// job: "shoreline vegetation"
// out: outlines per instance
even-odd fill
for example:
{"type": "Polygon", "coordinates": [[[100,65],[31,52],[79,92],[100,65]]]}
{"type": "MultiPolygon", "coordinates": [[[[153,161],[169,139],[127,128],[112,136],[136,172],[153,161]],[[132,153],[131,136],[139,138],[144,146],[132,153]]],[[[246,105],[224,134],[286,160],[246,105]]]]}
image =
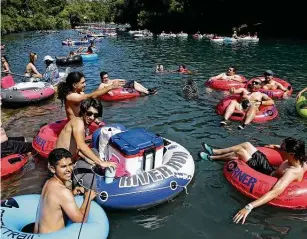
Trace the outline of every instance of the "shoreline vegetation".
{"type": "Polygon", "coordinates": [[[292,3],[283,4],[279,1],[273,0],[269,3],[275,8],[268,8],[266,1],[258,1],[257,4],[246,4],[246,1],[240,0],[235,1],[227,0],[205,1],[199,0],[92,0],[3,0],[1,3],[1,35],[4,35],[16,32],[44,30],[54,30],[69,29],[82,24],[90,22],[106,22],[129,23],[132,29],[147,29],[155,33],[166,32],[178,32],[183,31],[189,33],[194,33],[198,31],[205,33],[230,34],[235,27],[240,33],[244,34],[248,32],[257,32],[262,37],[288,37],[302,39],[307,39],[307,28],[302,27],[302,23],[307,22],[307,15],[303,12],[304,10],[302,3],[298,4],[292,3]],[[284,17],[291,13],[291,17],[284,17]]]}

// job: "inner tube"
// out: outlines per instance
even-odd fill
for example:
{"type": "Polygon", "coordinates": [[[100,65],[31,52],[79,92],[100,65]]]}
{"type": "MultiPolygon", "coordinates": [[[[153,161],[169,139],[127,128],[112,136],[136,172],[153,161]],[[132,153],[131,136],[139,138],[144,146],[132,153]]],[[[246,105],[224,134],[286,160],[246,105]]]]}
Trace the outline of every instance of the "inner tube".
{"type": "MultiPolygon", "coordinates": [[[[83,160],[78,160],[75,165],[73,172],[73,182],[89,189],[94,174],[94,186],[95,190],[99,195],[96,201],[105,208],[118,209],[136,209],[152,207],[170,200],[185,190],[193,178],[195,170],[195,165],[192,155],[184,147],[177,143],[167,139],[161,139],[158,136],[148,137],[153,135],[147,131],[139,132],[143,129],[134,129],[115,134],[109,140],[108,153],[110,162],[115,160],[118,164],[115,174],[115,178],[110,180],[107,172],[94,168],[83,160]],[[119,171],[128,173],[118,175],[119,171]],[[164,143],[160,146],[160,140],[164,143]]],[[[96,147],[98,142],[93,142],[96,147]]]]}
{"type": "Polygon", "coordinates": [[[67,56],[69,57],[56,57],[56,64],[60,66],[64,66],[77,65],[82,65],[83,61],[81,56],[79,55],[75,55],[71,57],[67,56]]]}
{"type": "Polygon", "coordinates": [[[82,53],[81,56],[83,61],[85,62],[89,61],[93,61],[98,60],[98,54],[95,53],[91,54],[82,53]]]}
{"type": "MultiPolygon", "coordinates": [[[[245,195],[251,198],[256,199],[262,196],[270,190],[276,183],[278,179],[277,178],[260,173],[250,167],[244,162],[242,160],[236,159],[225,164],[224,169],[224,175],[229,182],[238,190],[245,195]]],[[[279,207],[293,209],[307,209],[307,199],[306,195],[307,189],[307,173],[305,173],[304,178],[302,182],[293,182],[287,187],[285,191],[276,198],[268,203],[268,204],[279,207]]],[[[283,161],[281,156],[277,150],[263,147],[258,147],[258,150],[265,154],[269,162],[274,166],[279,166],[283,161]]]]}
{"type": "Polygon", "coordinates": [[[136,97],[138,97],[142,94],[136,90],[131,88],[117,88],[119,89],[114,89],[110,91],[112,95],[111,95],[108,93],[104,94],[99,97],[100,100],[107,101],[116,101],[128,99],[136,97]]]}
{"type": "Polygon", "coordinates": [[[18,171],[26,164],[29,159],[29,157],[25,155],[15,154],[11,154],[13,155],[4,156],[6,157],[1,158],[1,178],[6,177],[18,171]]]}
{"type": "MultiPolygon", "coordinates": [[[[66,227],[56,232],[44,234],[34,234],[33,232],[37,211],[40,199],[40,194],[30,194],[28,195],[17,196],[1,201],[1,238],[4,239],[22,238],[27,239],[57,239],[78,238],[79,230],[80,232],[81,223],[74,223],[70,221],[67,222],[66,227]]],[[[96,202],[92,201],[89,205],[90,209],[87,222],[83,223],[80,238],[85,239],[91,238],[92,239],[98,239],[107,238],[109,233],[109,222],[105,212],[96,202]]],[[[80,195],[74,198],[79,208],[82,205],[83,199],[80,195]]]]}
{"type": "MultiPolygon", "coordinates": [[[[275,99],[279,99],[283,98],[283,96],[285,92],[279,89],[274,90],[270,90],[260,89],[259,91],[267,95],[271,98],[275,99]]],[[[292,95],[293,89],[291,85],[286,81],[279,78],[273,78],[273,80],[277,82],[282,84],[284,87],[288,89],[288,91],[287,95],[290,96],[292,95]]],[[[248,81],[247,85],[246,83],[246,88],[247,88],[251,87],[251,83],[257,78],[262,80],[263,82],[264,78],[265,77],[255,77],[248,81]]]]}
{"type": "Polygon", "coordinates": [[[296,102],[295,106],[297,111],[299,115],[305,118],[307,118],[307,101],[306,96],[302,96],[304,95],[300,96],[298,100],[296,102]]]}
{"type": "Polygon", "coordinates": [[[234,88],[238,89],[239,88],[244,88],[246,84],[247,80],[244,76],[241,75],[241,77],[244,81],[243,83],[231,80],[216,80],[212,78],[205,82],[205,86],[218,90],[226,91],[229,90],[234,87],[234,88]]]}
{"type": "MultiPolygon", "coordinates": [[[[272,120],[278,116],[278,111],[275,105],[269,106],[267,106],[261,105],[253,121],[251,122],[260,123],[272,120]]],[[[216,112],[220,115],[224,115],[226,109],[232,100],[236,100],[240,102],[242,98],[240,95],[232,95],[227,97],[226,97],[220,101],[216,107],[216,112]]],[[[235,110],[233,114],[231,115],[230,119],[236,121],[242,121],[245,117],[246,112],[240,111],[235,110]]]]}
{"type": "Polygon", "coordinates": [[[90,42],[87,40],[83,41],[62,41],[62,45],[78,45],[87,44],[90,42]]]}
{"type": "MultiPolygon", "coordinates": [[[[55,148],[55,145],[59,135],[62,130],[69,120],[68,119],[64,119],[45,125],[43,125],[38,132],[34,138],[32,142],[32,145],[34,149],[38,152],[38,154],[44,158],[48,158],[49,153],[55,148]]],[[[94,122],[89,126],[90,136],[86,137],[86,142],[91,141],[91,136],[93,132],[104,124],[98,125],[94,122]]]]}
{"type": "MultiPolygon", "coordinates": [[[[37,81],[39,82],[26,82],[18,83],[13,85],[9,85],[10,87],[1,90],[2,103],[5,105],[21,105],[30,103],[34,103],[40,101],[53,97],[55,93],[55,89],[54,88],[50,83],[37,81]]],[[[6,76],[1,79],[1,82],[3,82],[7,79],[14,81],[12,76],[6,76]]],[[[1,83],[2,87],[4,84],[1,83]]]]}

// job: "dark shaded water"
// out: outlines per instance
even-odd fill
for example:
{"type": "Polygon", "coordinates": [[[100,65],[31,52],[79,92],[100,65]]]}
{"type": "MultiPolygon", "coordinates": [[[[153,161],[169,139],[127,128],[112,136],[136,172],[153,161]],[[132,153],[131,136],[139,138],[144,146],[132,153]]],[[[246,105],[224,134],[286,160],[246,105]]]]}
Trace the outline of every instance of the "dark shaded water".
{"type": "MultiPolygon", "coordinates": [[[[276,102],[279,110],[279,117],[273,121],[263,124],[254,124],[243,131],[237,131],[237,123],[233,123],[225,128],[219,128],[220,117],[216,115],[214,108],[224,93],[210,91],[204,87],[204,82],[210,77],[226,70],[229,65],[236,65],[239,73],[249,78],[259,75],[266,69],[271,69],[293,85],[295,94],[306,85],[307,65],[307,44],[275,41],[262,42],[256,44],[218,45],[201,40],[158,39],[134,40],[127,34],[110,39],[106,39],[96,45],[99,51],[99,61],[92,63],[86,63],[78,69],[84,71],[87,82],[87,91],[95,89],[99,83],[99,71],[104,70],[108,71],[111,78],[133,79],[149,87],[157,86],[160,92],[156,95],[122,102],[104,103],[104,121],[111,123],[121,123],[129,127],[145,127],[185,146],[196,159],[202,141],[218,147],[224,147],[243,142],[247,140],[257,145],[272,143],[278,144],[286,135],[307,139],[307,120],[297,116],[294,107],[294,98],[276,102]],[[188,101],[183,98],[182,87],[185,81],[191,77],[197,82],[201,95],[198,101],[188,101]],[[184,76],[176,74],[155,74],[154,70],[157,63],[162,63],[167,69],[176,69],[179,64],[185,64],[196,73],[190,76],[184,76]]],[[[111,226],[110,238],[209,238],[254,238],[307,238],[307,211],[291,211],[265,206],[256,209],[250,214],[246,226],[232,224],[231,217],[251,200],[234,190],[225,179],[222,172],[223,163],[197,162],[194,183],[190,186],[188,195],[182,194],[171,202],[146,211],[118,212],[108,212],[111,226]]],[[[39,58],[37,64],[39,71],[44,72],[43,57],[48,54],[52,56],[66,55],[72,49],[60,45],[61,41],[75,33],[71,31],[64,31],[57,34],[42,36],[31,33],[7,36],[1,40],[6,46],[4,53],[8,56],[13,73],[23,73],[30,51],[38,53],[39,58]]],[[[2,119],[10,136],[24,135],[31,141],[41,124],[64,118],[64,113],[58,101],[50,100],[39,105],[16,110],[2,109],[2,119]]],[[[45,160],[31,160],[20,173],[2,181],[2,198],[26,193],[39,193],[47,177],[47,169],[45,160]]]]}

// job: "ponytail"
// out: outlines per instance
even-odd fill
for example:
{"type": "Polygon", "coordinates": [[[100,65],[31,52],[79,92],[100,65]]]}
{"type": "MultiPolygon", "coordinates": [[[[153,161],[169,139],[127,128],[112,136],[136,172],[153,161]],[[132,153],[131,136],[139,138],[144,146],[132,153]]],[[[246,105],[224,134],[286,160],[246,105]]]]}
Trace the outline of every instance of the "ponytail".
{"type": "Polygon", "coordinates": [[[57,98],[61,100],[61,102],[62,106],[63,106],[66,99],[66,97],[69,93],[71,91],[68,86],[66,82],[60,82],[58,85],[58,89],[57,98]]]}

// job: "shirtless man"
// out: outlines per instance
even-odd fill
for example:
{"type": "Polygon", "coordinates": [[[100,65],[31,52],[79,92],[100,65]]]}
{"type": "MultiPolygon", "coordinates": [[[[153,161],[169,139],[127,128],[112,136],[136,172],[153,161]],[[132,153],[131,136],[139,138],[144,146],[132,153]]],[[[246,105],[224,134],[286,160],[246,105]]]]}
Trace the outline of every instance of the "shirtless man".
{"type": "Polygon", "coordinates": [[[263,84],[262,88],[266,90],[274,90],[279,89],[285,92],[284,95],[284,97],[286,97],[288,92],[288,89],[286,88],[281,84],[273,80],[274,74],[275,73],[270,70],[268,70],[264,72],[264,77],[263,84]]]}
{"type": "MultiPolygon", "coordinates": [[[[107,72],[103,71],[101,73],[100,71],[101,84],[100,84],[98,89],[103,89],[113,82],[124,82],[126,83],[122,86],[125,88],[131,88],[137,90],[137,91],[146,95],[151,95],[157,93],[157,89],[155,88],[153,88],[149,89],[144,87],[144,86],[137,82],[132,80],[133,81],[130,81],[126,82],[126,80],[120,79],[112,79],[114,80],[109,79],[108,74],[107,72]]],[[[108,94],[113,95],[112,92],[108,92],[108,94]]]]}
{"type": "Polygon", "coordinates": [[[256,200],[247,205],[237,213],[233,219],[234,223],[238,223],[242,220],[243,225],[246,219],[246,218],[253,208],[256,208],[269,202],[281,194],[288,186],[292,182],[300,182],[302,181],[307,170],[307,158],[305,150],[305,142],[291,137],[289,137],[284,139],[280,145],[267,145],[266,147],[277,149],[284,160],[282,164],[275,170],[268,160],[266,156],[255,148],[251,143],[247,142],[229,148],[221,149],[214,149],[206,144],[202,144],[206,152],[201,152],[200,154],[203,159],[208,160],[218,160],[229,161],[238,157],[245,162],[252,168],[267,175],[270,175],[279,179],[278,180],[271,190],[256,200]]]}
{"type": "Polygon", "coordinates": [[[234,66],[230,66],[232,67],[229,67],[226,73],[222,73],[218,75],[211,78],[211,79],[216,80],[229,80],[227,81],[231,80],[239,82],[245,82],[245,81],[240,75],[236,74],[236,68],[234,66]]]}
{"type": "Polygon", "coordinates": [[[72,153],[73,158],[74,162],[78,157],[82,157],[86,161],[91,164],[95,164],[103,168],[108,167],[112,167],[116,168],[116,164],[114,162],[102,161],[88,146],[85,141],[86,134],[88,126],[100,115],[102,114],[102,107],[101,102],[95,99],[88,99],[83,101],[80,106],[79,117],[75,117],[70,120],[65,126],[62,130],[57,140],[56,144],[56,148],[64,148],[68,150],[72,153]]]}
{"type": "Polygon", "coordinates": [[[73,119],[74,117],[78,117],[80,113],[80,104],[83,100],[96,98],[99,96],[104,94],[113,89],[121,87],[124,85],[124,82],[118,81],[111,82],[103,88],[95,91],[91,93],[87,94],[84,93],[85,87],[86,85],[84,75],[82,72],[72,72],[67,75],[66,82],[59,83],[58,88],[58,97],[65,106],[66,115],[69,120],[73,119]]]}
{"type": "Polygon", "coordinates": [[[86,222],[90,210],[90,202],[97,196],[91,189],[85,193],[83,203],[79,209],[74,199],[74,195],[78,194],[78,191],[84,193],[84,188],[79,187],[72,191],[68,189],[65,185],[71,178],[73,165],[71,153],[65,149],[59,148],[53,150],[49,155],[48,159],[49,163],[49,169],[54,176],[46,182],[43,188],[37,211],[34,233],[42,234],[55,232],[65,227],[65,218],[68,217],[73,223],[81,223],[84,216],[84,222],[86,222]],[[89,203],[86,207],[88,201],[89,203]]]}
{"type": "Polygon", "coordinates": [[[252,83],[251,92],[244,88],[234,89],[236,88],[231,88],[230,91],[231,94],[241,94],[243,99],[240,103],[236,100],[232,100],[231,102],[226,109],[224,116],[224,119],[220,122],[221,126],[222,126],[226,125],[228,120],[235,110],[242,111],[246,111],[246,115],[243,124],[238,126],[238,129],[244,129],[246,125],[252,122],[252,121],[255,117],[260,105],[274,105],[274,101],[268,96],[267,95],[260,92],[257,92],[261,86],[261,82],[259,79],[255,79],[252,83]]]}

